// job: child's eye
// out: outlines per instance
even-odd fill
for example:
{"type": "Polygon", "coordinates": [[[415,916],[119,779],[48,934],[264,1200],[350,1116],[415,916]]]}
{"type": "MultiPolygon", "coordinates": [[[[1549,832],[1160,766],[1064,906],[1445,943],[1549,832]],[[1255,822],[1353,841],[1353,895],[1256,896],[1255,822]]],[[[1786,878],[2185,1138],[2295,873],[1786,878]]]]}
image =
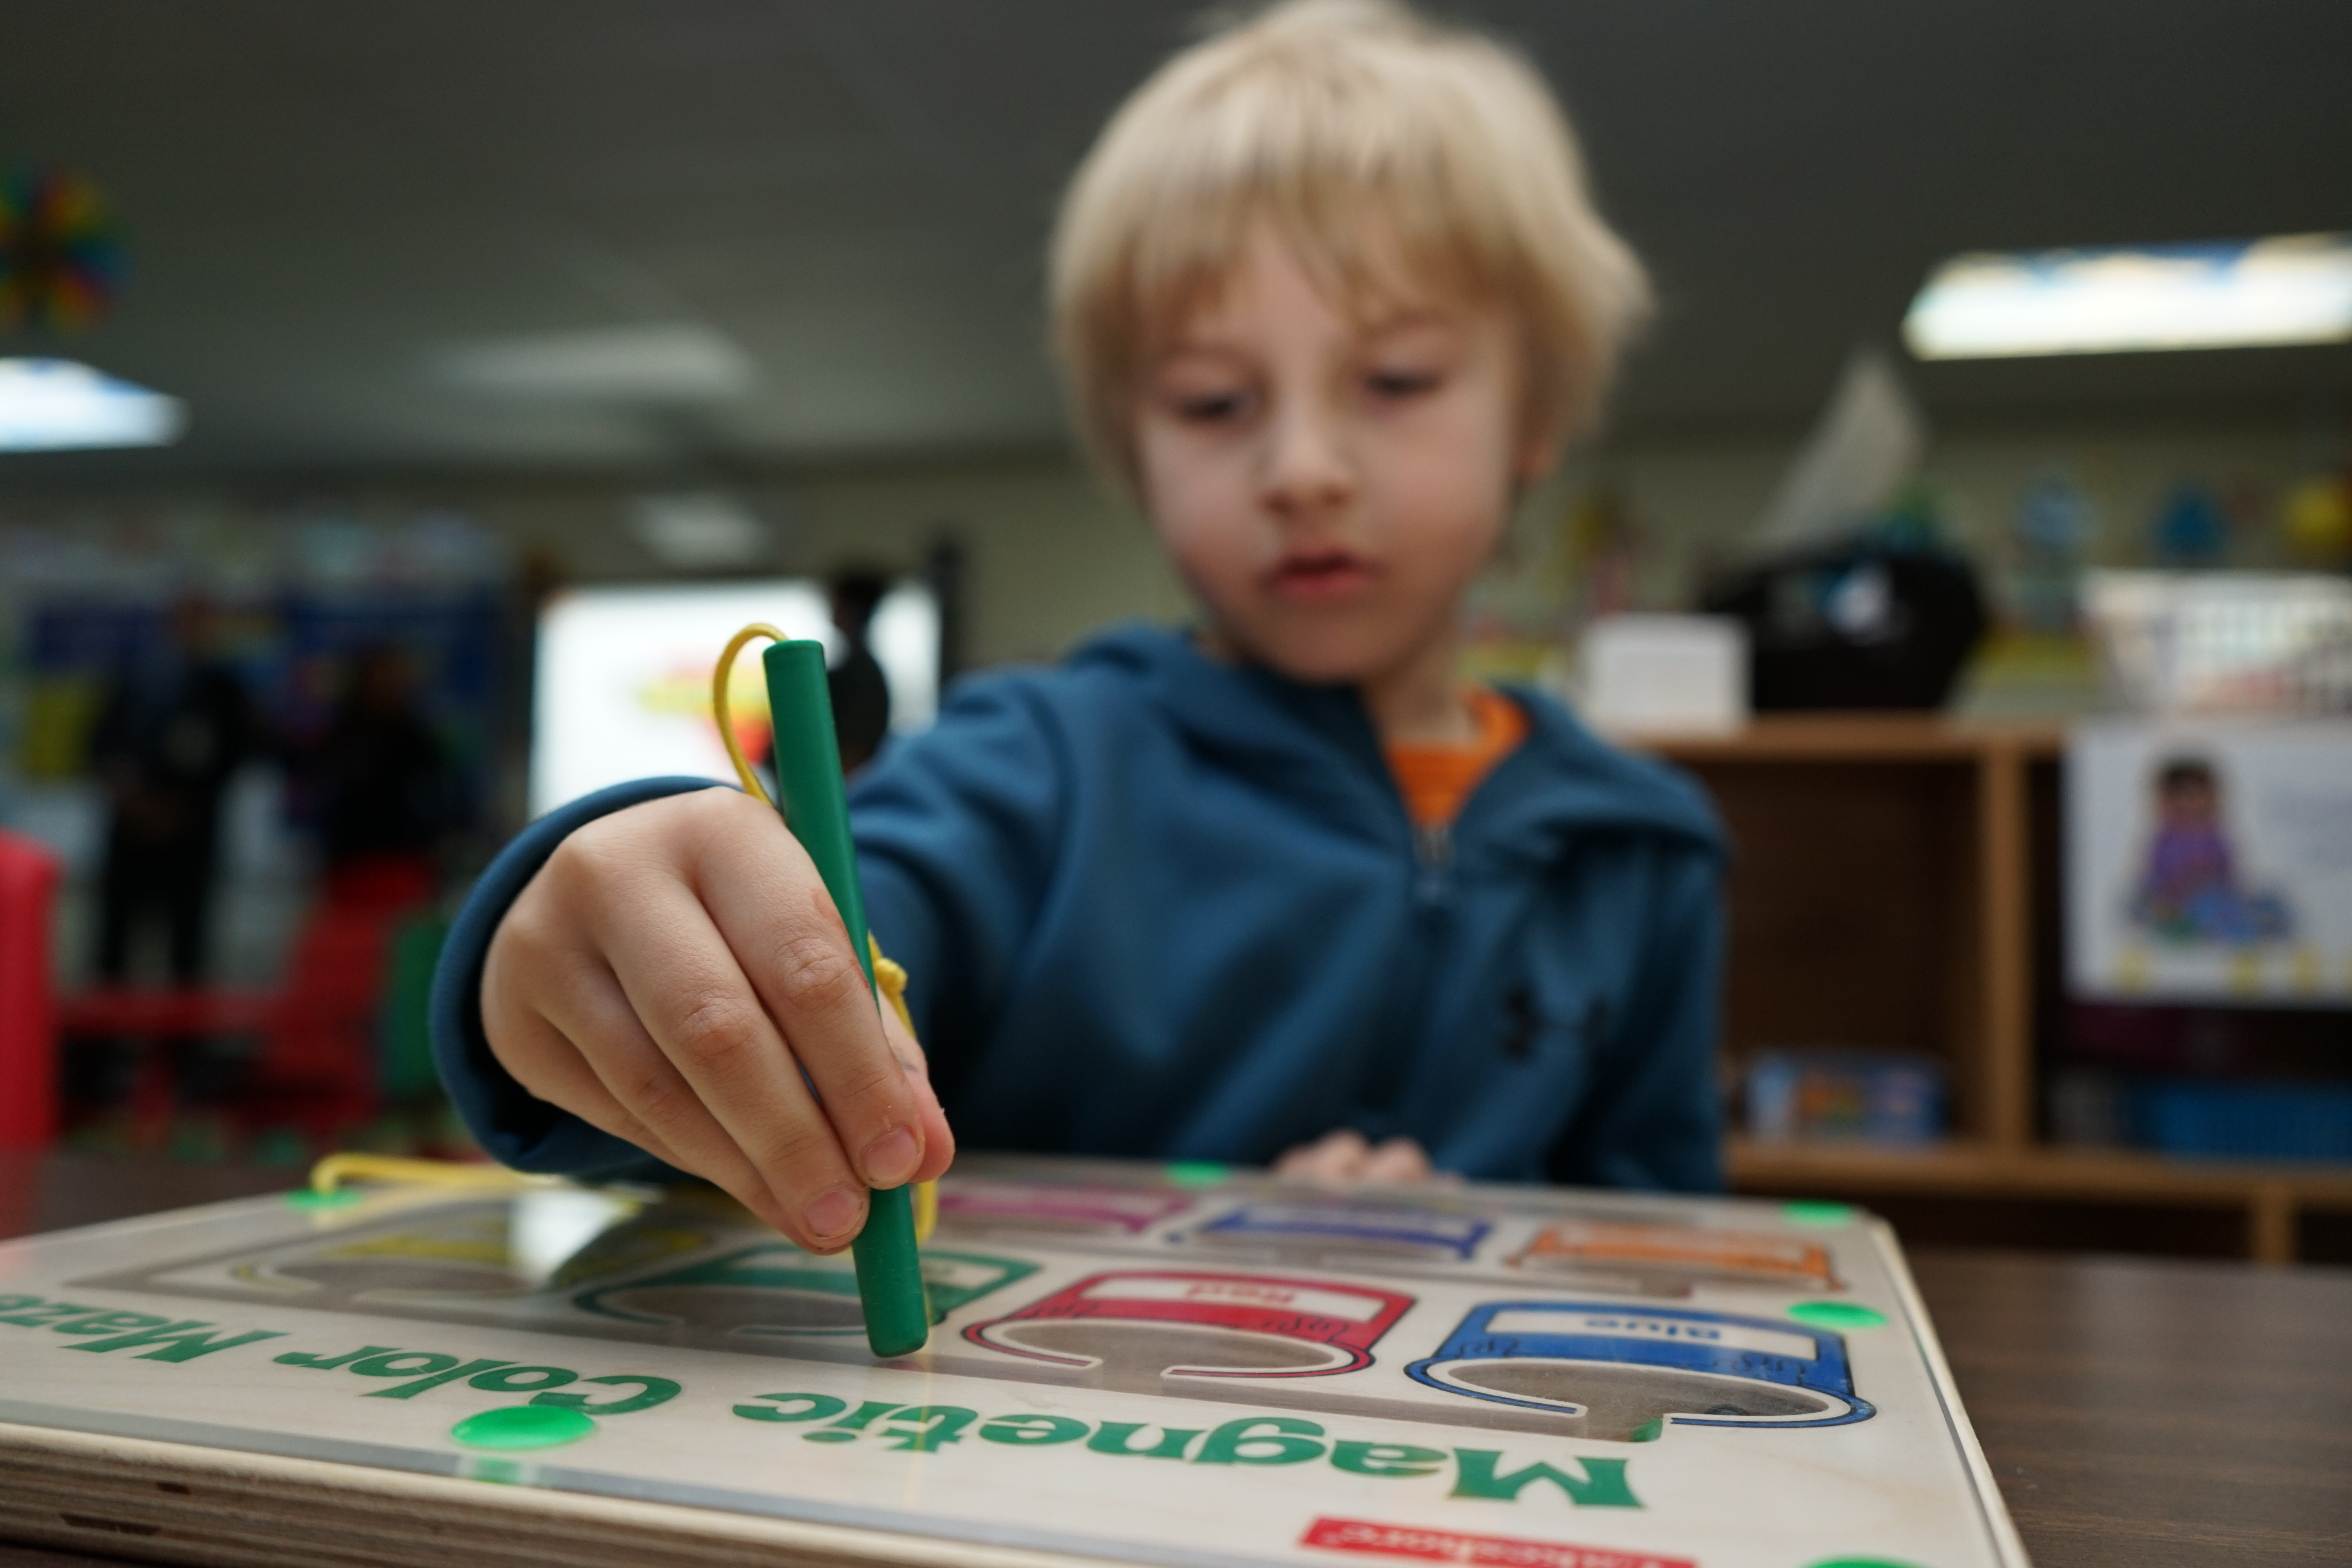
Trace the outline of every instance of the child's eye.
{"type": "Polygon", "coordinates": [[[1249,399],[1245,393],[1236,391],[1196,394],[1178,396],[1172,399],[1174,409],[1180,418],[1190,423],[1212,424],[1232,422],[1241,417],[1247,410],[1249,399]]]}
{"type": "Polygon", "coordinates": [[[1378,399],[1400,401],[1415,397],[1432,391],[1440,384],[1441,376],[1434,371],[1391,369],[1370,372],[1365,378],[1366,388],[1378,399]]]}

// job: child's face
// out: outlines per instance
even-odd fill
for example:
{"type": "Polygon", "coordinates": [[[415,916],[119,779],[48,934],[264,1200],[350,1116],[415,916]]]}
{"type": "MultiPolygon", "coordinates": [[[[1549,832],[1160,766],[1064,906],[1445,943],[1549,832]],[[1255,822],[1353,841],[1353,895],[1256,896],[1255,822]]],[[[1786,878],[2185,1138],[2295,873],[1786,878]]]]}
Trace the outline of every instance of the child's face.
{"type": "Polygon", "coordinates": [[[2200,826],[2213,823],[2217,815],[2216,793],[2211,784],[2197,779],[2181,779],[2164,784],[2160,791],[2160,813],[2167,825],[2177,826],[2200,826]]]}
{"type": "Polygon", "coordinates": [[[1233,274],[1146,372],[1139,406],[1137,446],[1144,500],[1157,531],[1182,574],[1239,649],[1298,679],[1356,683],[1392,674],[1452,637],[1459,598],[1494,550],[1517,485],[1548,462],[1549,450],[1518,438],[1518,364],[1501,313],[1434,300],[1421,290],[1391,289],[1381,309],[1355,315],[1320,291],[1287,245],[1262,226],[1233,274]]]}

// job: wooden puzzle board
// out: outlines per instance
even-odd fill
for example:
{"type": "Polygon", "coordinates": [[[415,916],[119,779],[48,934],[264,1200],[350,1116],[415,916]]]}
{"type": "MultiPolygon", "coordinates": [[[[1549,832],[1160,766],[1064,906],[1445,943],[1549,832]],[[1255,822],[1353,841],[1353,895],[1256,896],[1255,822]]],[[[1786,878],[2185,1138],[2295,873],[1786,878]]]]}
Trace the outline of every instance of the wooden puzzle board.
{"type": "Polygon", "coordinates": [[[1887,1227],[1843,1207],[1475,1185],[1334,1194],[1197,1167],[967,1161],[947,1184],[925,1264],[937,1326],[924,1352],[880,1364],[866,1351],[848,1262],[801,1254],[716,1194],[553,1188],[496,1195],[375,1187],[331,1207],[257,1199],[0,1247],[0,1532],[191,1562],[739,1562],[754,1543],[803,1560],[852,1563],[1069,1559],[1160,1564],[1390,1564],[1431,1559],[1523,1568],[1804,1568],[1830,1563],[1957,1568],[2024,1563],[1887,1227]]]}

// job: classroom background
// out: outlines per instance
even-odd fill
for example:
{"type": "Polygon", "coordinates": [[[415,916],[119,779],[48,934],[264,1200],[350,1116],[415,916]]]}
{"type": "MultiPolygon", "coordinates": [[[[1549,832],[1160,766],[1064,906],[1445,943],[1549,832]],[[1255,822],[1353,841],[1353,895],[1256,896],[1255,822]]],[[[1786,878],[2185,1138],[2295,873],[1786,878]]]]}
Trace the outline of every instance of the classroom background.
{"type": "MultiPolygon", "coordinates": [[[[1188,613],[1144,525],[1072,446],[1043,342],[1041,245],[1056,191],[1106,110],[1187,31],[1190,5],[442,5],[338,12],[251,2],[173,13],[89,1],[10,16],[0,70],[0,1138],[19,1157],[184,1165],[193,1183],[294,1169],[333,1147],[464,1154],[425,1057],[421,997],[443,926],[471,876],[531,814],[625,772],[723,771],[699,695],[745,602],[831,644],[860,758],[921,724],[958,673],[1055,656],[1107,622],[1188,613]]],[[[1601,430],[1526,500],[1470,616],[1471,673],[1554,689],[1603,730],[1695,769],[1738,837],[1721,1065],[1737,1190],[1866,1202],[1916,1241],[2352,1262],[2352,242],[2346,14],[2316,4],[2157,11],[2124,4],[1568,7],[1496,2],[1474,9],[1545,66],[1585,135],[1603,206],[1654,268],[1662,307],[1601,430]]]]}

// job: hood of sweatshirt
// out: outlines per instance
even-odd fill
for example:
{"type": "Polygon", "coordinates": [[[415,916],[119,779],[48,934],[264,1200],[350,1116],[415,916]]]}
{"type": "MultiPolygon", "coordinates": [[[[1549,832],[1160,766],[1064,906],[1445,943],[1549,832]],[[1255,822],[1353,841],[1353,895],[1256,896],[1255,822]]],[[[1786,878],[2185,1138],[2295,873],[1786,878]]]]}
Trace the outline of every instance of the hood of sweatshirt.
{"type": "MultiPolygon", "coordinates": [[[[1140,697],[1156,704],[1191,743],[1286,794],[1306,800],[1328,820],[1383,841],[1413,833],[1368,713],[1352,686],[1298,682],[1260,665],[1229,665],[1203,655],[1187,632],[1132,623],[1112,628],[1074,649],[1066,665],[1074,676],[1092,672],[1133,684],[1140,697]]],[[[1576,839],[1598,833],[1667,835],[1721,855],[1727,846],[1724,831],[1704,792],[1685,773],[1663,762],[1622,752],[1593,736],[1560,702],[1531,688],[1501,688],[1528,715],[1528,736],[1477,785],[1453,828],[1454,853],[1553,861],[1576,839]]]]}

